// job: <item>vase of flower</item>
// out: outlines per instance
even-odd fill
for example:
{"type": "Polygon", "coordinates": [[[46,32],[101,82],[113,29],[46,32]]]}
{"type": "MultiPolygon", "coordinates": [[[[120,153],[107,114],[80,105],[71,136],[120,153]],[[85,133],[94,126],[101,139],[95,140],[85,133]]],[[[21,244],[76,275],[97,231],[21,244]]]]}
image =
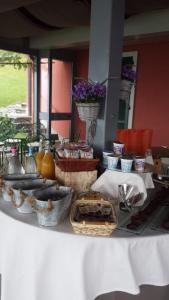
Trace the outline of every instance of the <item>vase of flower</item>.
{"type": "Polygon", "coordinates": [[[121,79],[120,94],[120,99],[129,102],[131,91],[136,79],[136,73],[134,69],[132,64],[130,65],[123,65],[122,68],[121,79]]]}
{"type": "Polygon", "coordinates": [[[96,82],[82,80],[73,86],[73,91],[72,95],[77,107],[80,119],[83,121],[93,121],[97,119],[99,112],[100,105],[100,101],[105,97],[106,93],[106,88],[103,84],[96,82]]]}

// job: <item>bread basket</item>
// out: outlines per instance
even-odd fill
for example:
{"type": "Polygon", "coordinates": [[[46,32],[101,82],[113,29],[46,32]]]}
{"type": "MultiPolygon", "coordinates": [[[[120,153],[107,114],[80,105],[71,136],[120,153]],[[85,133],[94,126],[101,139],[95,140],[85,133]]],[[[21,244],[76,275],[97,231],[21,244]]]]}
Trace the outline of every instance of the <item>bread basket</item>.
{"type": "Polygon", "coordinates": [[[114,206],[113,205],[108,199],[108,198],[100,193],[92,192],[90,192],[83,195],[76,200],[73,204],[71,208],[70,219],[73,229],[76,234],[82,234],[91,235],[98,236],[96,235],[103,236],[110,236],[116,228],[117,226],[117,219],[114,206]],[[76,218],[77,212],[80,207],[85,207],[86,205],[89,206],[94,206],[99,205],[99,206],[108,208],[110,211],[109,220],[86,220],[82,220],[78,221],[76,218]]]}

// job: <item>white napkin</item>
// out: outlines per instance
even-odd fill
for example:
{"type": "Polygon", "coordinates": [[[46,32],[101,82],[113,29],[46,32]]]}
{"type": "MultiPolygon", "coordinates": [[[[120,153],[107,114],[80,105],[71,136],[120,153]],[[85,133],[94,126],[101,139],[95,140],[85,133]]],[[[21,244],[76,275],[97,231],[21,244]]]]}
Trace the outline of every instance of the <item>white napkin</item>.
{"type": "Polygon", "coordinates": [[[123,184],[129,184],[134,186],[132,196],[136,195],[140,193],[141,197],[140,201],[137,202],[136,206],[142,206],[147,197],[147,193],[146,189],[149,188],[154,188],[154,185],[152,180],[151,173],[141,173],[143,174],[127,173],[115,171],[107,170],[97,179],[97,181],[92,185],[91,190],[96,191],[104,193],[110,196],[115,200],[119,199],[118,198],[118,185],[123,184]]]}

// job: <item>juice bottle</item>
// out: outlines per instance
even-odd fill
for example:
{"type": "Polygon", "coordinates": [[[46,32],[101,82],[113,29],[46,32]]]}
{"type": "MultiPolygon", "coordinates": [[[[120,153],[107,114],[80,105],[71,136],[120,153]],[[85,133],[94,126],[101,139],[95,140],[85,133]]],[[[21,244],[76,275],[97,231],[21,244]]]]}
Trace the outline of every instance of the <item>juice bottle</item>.
{"type": "Polygon", "coordinates": [[[39,153],[38,151],[35,155],[35,159],[37,167],[37,172],[40,173],[41,173],[41,166],[42,160],[45,154],[44,150],[43,149],[43,143],[44,142],[40,141],[39,148],[39,153]]]}
{"type": "Polygon", "coordinates": [[[41,172],[42,177],[50,179],[55,179],[55,165],[52,153],[50,151],[50,146],[48,142],[47,149],[46,148],[45,153],[41,162],[41,169],[40,174],[41,172]]]}

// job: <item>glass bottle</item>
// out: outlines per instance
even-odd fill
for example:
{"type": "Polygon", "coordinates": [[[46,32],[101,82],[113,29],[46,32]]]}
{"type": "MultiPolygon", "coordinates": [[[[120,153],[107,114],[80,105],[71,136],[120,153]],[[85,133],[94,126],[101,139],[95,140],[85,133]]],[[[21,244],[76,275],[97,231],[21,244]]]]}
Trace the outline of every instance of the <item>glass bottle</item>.
{"type": "Polygon", "coordinates": [[[152,150],[151,149],[147,149],[145,155],[145,162],[151,165],[154,165],[154,163],[152,155],[152,150]]]}
{"type": "Polygon", "coordinates": [[[25,171],[20,161],[18,156],[16,147],[12,147],[11,150],[11,154],[12,152],[11,156],[7,157],[6,163],[7,161],[6,168],[5,172],[8,174],[24,174],[25,172],[25,171]]]}
{"type": "Polygon", "coordinates": [[[49,179],[55,179],[55,165],[54,161],[53,156],[50,150],[50,146],[49,141],[46,145],[46,148],[45,153],[41,162],[41,169],[40,173],[42,176],[43,177],[49,179]]]}
{"type": "Polygon", "coordinates": [[[28,155],[25,156],[25,172],[30,174],[34,174],[37,173],[37,168],[35,159],[33,155],[33,148],[31,147],[29,147],[29,151],[28,155]]]}
{"type": "Polygon", "coordinates": [[[39,144],[39,150],[35,155],[35,159],[37,168],[37,172],[40,173],[41,173],[41,168],[42,160],[45,154],[44,150],[43,149],[43,141],[41,140],[39,144]]]}

